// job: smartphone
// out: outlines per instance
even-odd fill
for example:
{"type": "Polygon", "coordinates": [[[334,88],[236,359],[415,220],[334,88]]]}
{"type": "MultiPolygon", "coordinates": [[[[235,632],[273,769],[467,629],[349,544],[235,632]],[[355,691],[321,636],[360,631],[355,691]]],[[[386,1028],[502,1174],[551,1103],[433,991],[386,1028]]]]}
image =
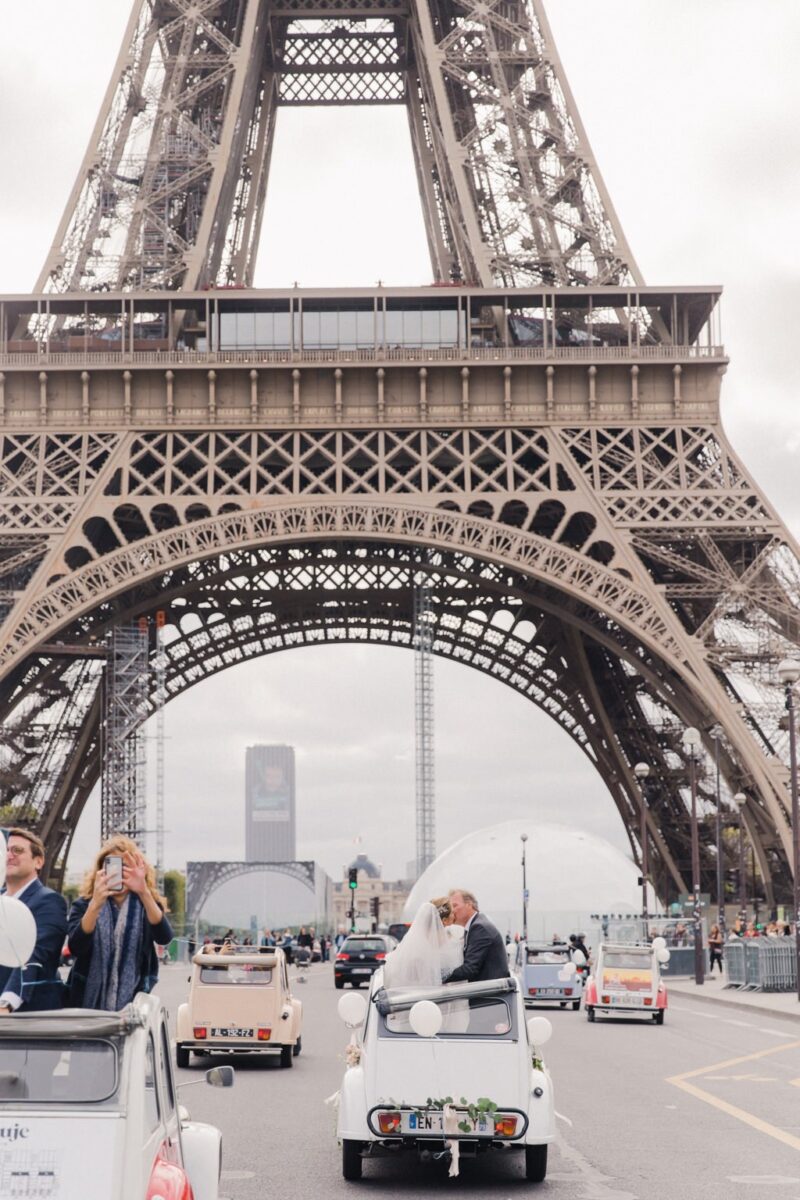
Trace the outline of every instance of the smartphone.
{"type": "Polygon", "coordinates": [[[121,856],[109,855],[105,860],[104,866],[109,886],[109,890],[113,892],[119,892],[123,890],[123,860],[121,856]]]}

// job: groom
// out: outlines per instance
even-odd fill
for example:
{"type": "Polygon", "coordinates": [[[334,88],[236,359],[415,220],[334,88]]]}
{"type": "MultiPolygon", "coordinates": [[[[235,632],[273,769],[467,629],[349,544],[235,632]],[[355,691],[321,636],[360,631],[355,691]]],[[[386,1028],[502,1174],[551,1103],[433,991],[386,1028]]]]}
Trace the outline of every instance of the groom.
{"type": "Polygon", "coordinates": [[[448,894],[455,924],[464,926],[464,963],[449,974],[443,982],[467,981],[471,982],[504,978],[510,975],[506,947],[500,932],[487,918],[479,912],[476,898],[472,893],[462,890],[453,890],[448,894]]]}

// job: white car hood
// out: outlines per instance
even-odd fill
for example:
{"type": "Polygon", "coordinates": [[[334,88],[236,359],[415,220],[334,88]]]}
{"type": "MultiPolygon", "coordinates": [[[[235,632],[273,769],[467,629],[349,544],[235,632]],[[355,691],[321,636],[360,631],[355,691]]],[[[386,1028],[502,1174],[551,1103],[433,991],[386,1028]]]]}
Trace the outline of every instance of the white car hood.
{"type": "Polygon", "coordinates": [[[86,1115],[69,1113],[63,1110],[46,1113],[1,1107],[0,1112],[0,1197],[39,1197],[46,1200],[117,1200],[112,1181],[120,1177],[121,1171],[115,1167],[122,1157],[125,1123],[119,1114],[86,1115]]]}

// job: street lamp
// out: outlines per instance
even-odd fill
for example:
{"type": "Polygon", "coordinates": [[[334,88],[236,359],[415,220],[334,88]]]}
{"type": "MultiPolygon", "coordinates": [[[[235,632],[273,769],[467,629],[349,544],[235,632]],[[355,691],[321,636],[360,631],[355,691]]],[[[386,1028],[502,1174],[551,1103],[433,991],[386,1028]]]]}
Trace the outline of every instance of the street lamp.
{"type": "Polygon", "coordinates": [[[633,767],[634,773],[639,783],[640,821],[641,869],[642,873],[642,904],[643,938],[647,939],[648,908],[647,901],[648,863],[647,836],[647,810],[645,788],[645,781],[650,773],[650,766],[643,762],[639,762],[633,767]]]}
{"type": "Polygon", "coordinates": [[[526,878],[526,845],[528,838],[528,834],[521,834],[522,850],[522,859],[523,899],[523,941],[527,944],[527,918],[528,892],[526,878]]]}
{"type": "Polygon", "coordinates": [[[778,676],[785,689],[785,701],[789,726],[790,775],[793,843],[793,900],[795,931],[796,969],[796,980],[798,997],[800,1001],[800,807],[798,803],[798,775],[794,697],[794,687],[800,678],[800,661],[793,659],[785,659],[778,665],[778,676]]]}
{"type": "Polygon", "coordinates": [[[722,728],[718,725],[714,725],[710,731],[710,735],[714,742],[714,750],[716,782],[716,850],[717,866],[716,877],[718,916],[718,922],[721,935],[724,942],[725,934],[725,914],[723,868],[723,851],[719,753],[719,744],[723,734],[722,728]]]}
{"type": "Polygon", "coordinates": [[[746,889],[746,878],[743,823],[743,811],[747,802],[747,796],[742,792],[737,792],[733,798],[738,812],[739,820],[739,898],[741,934],[745,933],[746,927],[747,904],[746,889]]]}
{"type": "Polygon", "coordinates": [[[704,970],[701,919],[701,897],[699,839],[697,812],[696,764],[701,750],[701,736],[696,728],[690,727],[685,730],[682,740],[684,751],[689,761],[691,800],[691,844],[693,899],[695,983],[701,986],[704,982],[704,970]]]}

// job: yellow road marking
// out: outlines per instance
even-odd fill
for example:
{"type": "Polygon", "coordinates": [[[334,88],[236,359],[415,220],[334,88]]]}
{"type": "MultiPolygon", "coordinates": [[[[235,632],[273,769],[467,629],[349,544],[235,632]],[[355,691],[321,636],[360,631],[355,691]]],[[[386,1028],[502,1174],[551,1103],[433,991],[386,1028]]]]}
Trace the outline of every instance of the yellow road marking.
{"type": "Polygon", "coordinates": [[[800,1077],[796,1078],[798,1079],[791,1080],[789,1081],[791,1085],[795,1086],[800,1087],[800,1077]]]}
{"type": "MultiPolygon", "coordinates": [[[[666,1081],[757,1130],[787,1145],[800,1152],[800,1138],[789,1133],[749,1112],[727,1102],[687,1081],[698,1076],[704,1076],[711,1072],[749,1062],[787,1050],[800,1048],[800,1041],[793,1041],[735,1058],[703,1067],[668,1078],[666,1081]]],[[[800,1080],[792,1081],[800,1087],[800,1080]]]]}

